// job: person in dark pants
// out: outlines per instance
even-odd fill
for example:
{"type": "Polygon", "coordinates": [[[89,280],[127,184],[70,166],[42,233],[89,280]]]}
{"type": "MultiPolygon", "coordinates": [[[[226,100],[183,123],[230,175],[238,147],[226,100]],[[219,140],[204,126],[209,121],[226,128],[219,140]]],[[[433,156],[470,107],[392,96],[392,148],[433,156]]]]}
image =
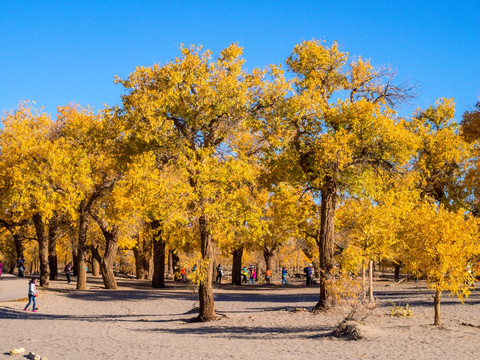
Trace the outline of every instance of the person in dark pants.
{"type": "Polygon", "coordinates": [[[312,281],[312,266],[310,263],[310,265],[304,268],[304,272],[306,275],[306,286],[311,286],[313,284],[312,281]]]}
{"type": "Polygon", "coordinates": [[[25,278],[24,271],[24,259],[23,257],[19,257],[17,261],[18,275],[20,277],[25,278]]]}
{"type": "Polygon", "coordinates": [[[72,262],[70,262],[65,266],[64,271],[65,272],[67,279],[67,284],[70,284],[71,281],[70,276],[71,270],[73,265],[72,262]]]}
{"type": "Polygon", "coordinates": [[[219,264],[216,269],[217,271],[216,283],[219,284],[220,284],[222,279],[223,273],[223,269],[221,265],[222,264],[219,264]]]}

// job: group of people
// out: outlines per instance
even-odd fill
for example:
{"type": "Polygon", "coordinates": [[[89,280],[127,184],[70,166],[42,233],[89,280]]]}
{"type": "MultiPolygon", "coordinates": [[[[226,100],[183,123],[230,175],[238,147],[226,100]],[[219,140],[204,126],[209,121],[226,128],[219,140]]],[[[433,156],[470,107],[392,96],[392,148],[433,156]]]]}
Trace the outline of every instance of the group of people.
{"type": "Polygon", "coordinates": [[[306,276],[306,286],[313,286],[314,268],[312,264],[310,264],[304,268],[304,272],[306,276]]]}

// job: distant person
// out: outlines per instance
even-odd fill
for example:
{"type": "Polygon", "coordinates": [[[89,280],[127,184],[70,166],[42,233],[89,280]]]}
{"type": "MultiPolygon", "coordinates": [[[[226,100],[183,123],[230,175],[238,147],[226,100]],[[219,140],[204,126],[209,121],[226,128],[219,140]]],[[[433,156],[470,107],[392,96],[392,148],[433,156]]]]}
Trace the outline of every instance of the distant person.
{"type": "Polygon", "coordinates": [[[270,284],[271,282],[271,270],[269,269],[267,269],[265,273],[265,280],[267,284],[270,284]]]}
{"type": "Polygon", "coordinates": [[[182,266],[180,270],[181,275],[183,283],[184,282],[186,281],[186,270],[185,266],[182,266]]]}
{"type": "Polygon", "coordinates": [[[247,281],[248,271],[245,266],[244,266],[241,272],[242,278],[242,283],[248,284],[247,283],[247,281]]]}
{"type": "Polygon", "coordinates": [[[23,257],[19,257],[17,261],[18,275],[20,277],[25,278],[24,271],[25,270],[24,266],[24,262],[25,262],[23,257]]]}
{"type": "Polygon", "coordinates": [[[197,264],[194,264],[194,265],[191,270],[192,273],[195,273],[197,270],[197,264]]]}
{"type": "Polygon", "coordinates": [[[3,264],[1,260],[0,261],[0,277],[2,273],[3,264]]]}
{"type": "Polygon", "coordinates": [[[222,280],[222,278],[224,274],[223,269],[220,263],[216,268],[217,273],[216,282],[218,284],[220,284],[222,280]]]}
{"type": "Polygon", "coordinates": [[[36,312],[36,297],[38,296],[38,292],[36,290],[36,279],[34,278],[32,278],[29,283],[29,285],[28,296],[29,300],[25,308],[24,307],[24,311],[27,311],[29,306],[33,301],[33,305],[32,312],[36,312]]]}
{"type": "Polygon", "coordinates": [[[253,286],[254,285],[256,277],[256,272],[254,267],[251,267],[249,271],[249,279],[248,284],[250,284],[250,282],[253,286]]]}
{"type": "Polygon", "coordinates": [[[72,262],[68,262],[70,263],[67,263],[64,269],[65,275],[66,273],[67,280],[67,284],[70,284],[71,280],[70,276],[71,270],[73,265],[72,262]]]}
{"type": "Polygon", "coordinates": [[[304,270],[304,272],[306,276],[306,286],[311,286],[312,284],[312,266],[310,263],[310,265],[305,267],[304,270]]]}
{"type": "Polygon", "coordinates": [[[286,286],[287,282],[287,271],[285,267],[283,267],[282,270],[282,280],[281,284],[283,285],[284,283],[286,286]]]}

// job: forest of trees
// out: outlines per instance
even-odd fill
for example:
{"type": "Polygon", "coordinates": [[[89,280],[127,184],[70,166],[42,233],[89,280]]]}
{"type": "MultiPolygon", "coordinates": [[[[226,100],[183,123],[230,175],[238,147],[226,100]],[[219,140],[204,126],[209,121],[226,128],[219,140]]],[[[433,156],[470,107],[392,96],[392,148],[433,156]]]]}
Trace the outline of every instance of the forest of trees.
{"type": "Polygon", "coordinates": [[[198,255],[196,279],[198,286],[201,322],[216,319],[212,285],[217,254],[228,254],[233,258],[233,282],[238,285],[244,252],[261,251],[268,270],[273,267],[272,257],[287,245],[295,244],[319,268],[320,288],[317,311],[333,306],[343,278],[362,278],[364,298],[368,287],[373,298],[372,263],[387,260],[426,280],[435,295],[435,324],[440,324],[440,297],[445,290],[461,299],[468,295],[480,254],[479,224],[480,208],[479,176],[480,103],[464,114],[461,123],[456,122],[454,99],[441,99],[426,109],[419,109],[410,116],[400,116],[397,110],[415,95],[415,87],[397,81],[391,68],[373,66],[367,59],[351,57],[336,46],[313,40],[296,45],[284,64],[246,71],[241,48],[235,44],[224,49],[218,57],[198,46],[182,47],[180,56],[167,64],[139,67],[127,78],[114,80],[124,88],[121,104],[100,111],[74,104],[59,107],[55,119],[31,102],[21,102],[17,109],[3,115],[0,130],[0,254],[5,264],[25,255],[26,248],[36,245],[41,287],[58,277],[58,268],[73,258],[78,290],[87,289],[86,262],[91,258],[94,273],[101,273],[106,289],[117,288],[113,265],[119,248],[133,250],[137,277],[151,276],[153,287],[164,287],[167,257],[184,250],[198,255]]]}

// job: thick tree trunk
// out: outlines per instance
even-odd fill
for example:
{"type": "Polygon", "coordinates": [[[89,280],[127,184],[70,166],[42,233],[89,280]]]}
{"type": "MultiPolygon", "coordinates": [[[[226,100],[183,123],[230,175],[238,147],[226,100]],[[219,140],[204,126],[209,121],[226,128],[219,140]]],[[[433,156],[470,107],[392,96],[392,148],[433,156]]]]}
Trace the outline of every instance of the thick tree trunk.
{"type": "Polygon", "coordinates": [[[331,295],[331,290],[328,289],[327,284],[329,279],[333,276],[334,264],[334,220],[336,203],[337,189],[333,179],[328,177],[325,180],[325,184],[322,189],[321,200],[321,226],[318,247],[319,245],[320,271],[320,295],[319,300],[314,309],[327,309],[334,299],[331,295]]]}
{"type": "Polygon", "coordinates": [[[49,287],[49,276],[48,253],[48,238],[45,231],[45,227],[41,215],[37,213],[38,214],[33,215],[33,220],[36,231],[37,239],[39,246],[40,273],[40,286],[45,287],[49,287]]]}
{"type": "Polygon", "coordinates": [[[242,281],[242,276],[241,274],[242,268],[243,246],[242,248],[236,249],[233,251],[233,255],[232,276],[232,284],[235,285],[241,285],[242,281]]]}
{"type": "Polygon", "coordinates": [[[208,265],[205,271],[205,279],[199,284],[199,301],[200,309],[198,319],[200,321],[211,321],[216,319],[212,285],[213,280],[214,252],[213,240],[210,232],[208,228],[207,220],[205,214],[199,217],[199,226],[201,242],[201,254],[203,263],[208,265]]]}
{"type": "Polygon", "coordinates": [[[372,303],[374,302],[373,289],[373,260],[370,260],[369,263],[369,302],[372,303]]]}
{"type": "Polygon", "coordinates": [[[92,256],[92,276],[97,277],[100,275],[100,263],[96,257],[92,256]]]}
{"type": "Polygon", "coordinates": [[[157,220],[151,222],[151,226],[153,231],[153,236],[154,268],[152,282],[152,287],[157,288],[165,288],[165,254],[166,242],[163,238],[162,227],[162,223],[157,220]]]}
{"type": "Polygon", "coordinates": [[[106,289],[117,289],[117,285],[114,274],[113,267],[114,262],[115,258],[118,248],[118,228],[114,226],[114,229],[110,231],[106,231],[105,229],[102,229],[106,242],[106,246],[104,255],[100,263],[100,270],[102,274],[104,285],[106,289]]]}
{"type": "Polygon", "coordinates": [[[435,292],[434,303],[434,325],[440,325],[441,316],[440,311],[440,307],[442,291],[437,289],[435,292]]]}
{"type": "Polygon", "coordinates": [[[50,220],[48,235],[48,260],[50,275],[50,280],[58,280],[58,262],[56,249],[56,245],[59,228],[59,224],[58,219],[55,214],[50,220]]]}
{"type": "Polygon", "coordinates": [[[400,281],[400,272],[401,264],[399,263],[394,265],[394,281],[396,282],[400,281]]]}
{"type": "Polygon", "coordinates": [[[23,252],[24,250],[22,238],[22,237],[17,230],[16,232],[13,233],[13,235],[15,247],[17,259],[22,257],[24,256],[23,252]]]}
{"type": "Polygon", "coordinates": [[[273,249],[271,249],[271,250],[265,247],[263,249],[263,254],[266,266],[266,270],[272,270],[273,266],[273,259],[275,250],[273,249]]]}
{"type": "Polygon", "coordinates": [[[77,290],[85,290],[87,281],[86,268],[86,257],[87,235],[88,225],[87,216],[87,212],[80,212],[79,224],[78,235],[78,241],[76,265],[77,269],[77,290]]]}
{"type": "Polygon", "coordinates": [[[145,278],[144,257],[143,253],[139,250],[138,245],[138,243],[133,249],[133,250],[135,261],[136,279],[140,280],[145,278]]]}

